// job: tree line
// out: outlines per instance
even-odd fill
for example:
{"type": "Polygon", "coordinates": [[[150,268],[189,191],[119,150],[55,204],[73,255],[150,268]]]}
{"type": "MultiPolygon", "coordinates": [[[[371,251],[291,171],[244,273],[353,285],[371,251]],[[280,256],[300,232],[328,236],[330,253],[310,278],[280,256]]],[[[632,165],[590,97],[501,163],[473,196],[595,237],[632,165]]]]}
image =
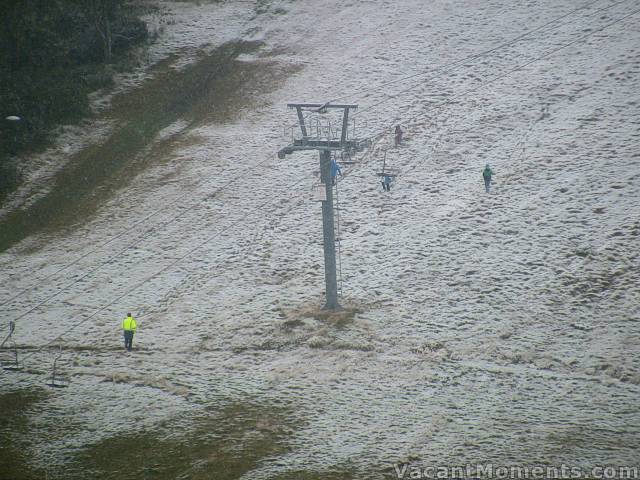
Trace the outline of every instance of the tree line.
{"type": "Polygon", "coordinates": [[[135,0],[0,0],[0,201],[21,182],[19,171],[14,161],[16,154],[46,146],[48,134],[56,125],[76,121],[86,115],[89,108],[88,93],[111,84],[114,69],[127,69],[128,51],[148,37],[146,25],[140,18],[145,4],[135,0]]]}

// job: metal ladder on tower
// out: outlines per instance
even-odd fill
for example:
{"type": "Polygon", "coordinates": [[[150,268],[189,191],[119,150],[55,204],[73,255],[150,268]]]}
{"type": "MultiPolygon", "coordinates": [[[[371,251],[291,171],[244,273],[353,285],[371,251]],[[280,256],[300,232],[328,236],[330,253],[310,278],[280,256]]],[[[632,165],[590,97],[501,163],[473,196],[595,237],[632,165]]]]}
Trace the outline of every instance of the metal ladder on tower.
{"type": "Polygon", "coordinates": [[[338,175],[334,179],[333,191],[334,189],[334,215],[335,219],[334,226],[334,233],[335,245],[337,253],[337,290],[338,296],[342,298],[343,292],[343,282],[341,268],[341,240],[340,236],[341,232],[340,225],[340,210],[338,190],[338,182],[339,184],[338,175]]]}

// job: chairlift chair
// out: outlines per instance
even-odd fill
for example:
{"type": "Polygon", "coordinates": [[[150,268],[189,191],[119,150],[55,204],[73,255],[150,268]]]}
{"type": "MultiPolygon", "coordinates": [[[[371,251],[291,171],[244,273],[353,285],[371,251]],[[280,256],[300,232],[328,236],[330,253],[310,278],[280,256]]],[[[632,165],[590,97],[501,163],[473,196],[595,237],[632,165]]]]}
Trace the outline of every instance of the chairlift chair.
{"type": "Polygon", "coordinates": [[[380,177],[388,176],[392,178],[393,179],[395,179],[395,177],[399,176],[399,170],[395,168],[386,168],[385,170],[381,172],[377,172],[376,175],[380,177]]]}
{"type": "Polygon", "coordinates": [[[12,336],[15,329],[15,322],[11,321],[9,323],[9,332],[8,334],[0,345],[0,364],[4,370],[13,371],[19,370],[22,368],[19,362],[17,346],[12,336]],[[8,343],[10,346],[6,346],[8,343]]]}
{"type": "Polygon", "coordinates": [[[399,170],[398,168],[388,167],[386,164],[386,155],[387,151],[385,148],[384,153],[383,162],[383,166],[382,171],[376,173],[377,176],[382,178],[386,176],[391,177],[392,181],[396,180],[395,179],[399,174],[399,170]]]}
{"type": "Polygon", "coordinates": [[[69,386],[70,381],[68,377],[58,372],[57,367],[57,361],[61,358],[62,354],[62,348],[60,345],[60,352],[54,360],[53,364],[51,378],[50,376],[46,383],[49,387],[56,388],[65,388],[69,386]]]}
{"type": "Polygon", "coordinates": [[[17,348],[15,342],[11,348],[3,348],[0,352],[0,363],[3,369],[9,371],[15,371],[23,369],[19,362],[17,348]]]}

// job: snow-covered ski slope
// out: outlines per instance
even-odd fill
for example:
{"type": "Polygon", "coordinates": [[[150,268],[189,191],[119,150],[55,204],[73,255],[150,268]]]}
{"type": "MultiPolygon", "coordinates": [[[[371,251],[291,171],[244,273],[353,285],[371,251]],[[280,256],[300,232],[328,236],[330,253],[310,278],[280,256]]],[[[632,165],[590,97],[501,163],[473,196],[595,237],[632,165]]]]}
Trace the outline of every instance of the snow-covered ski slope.
{"type": "MultiPolygon", "coordinates": [[[[209,30],[216,31],[216,43],[240,37],[264,42],[259,52],[241,57],[243,62],[277,62],[279,68],[296,71],[233,122],[164,132],[192,138],[163,163],[148,169],[89,221],[67,235],[49,238],[41,249],[33,237],[0,256],[3,279],[0,302],[19,296],[2,306],[3,325],[17,318],[16,342],[24,347],[26,374],[0,373],[1,393],[41,385],[60,343],[73,386],[29,407],[28,430],[18,438],[38,465],[62,465],[73,450],[137,428],[163,431],[160,422],[243,401],[289,408],[288,451],[260,460],[243,478],[272,478],[294,471],[324,472],[347,466],[372,478],[382,477],[390,464],[412,457],[416,465],[511,464],[638,465],[640,376],[640,207],[640,3],[632,1],[369,1],[303,0],[266,4],[254,18],[252,3],[170,4],[176,18],[163,37],[172,49],[184,41],[192,53],[210,42],[209,30]],[[344,303],[359,310],[340,323],[316,317],[324,284],[320,206],[310,194],[318,175],[318,155],[301,152],[279,161],[274,152],[287,144],[282,128],[296,121],[287,101],[334,101],[359,104],[357,133],[374,141],[339,182],[344,303]],[[140,320],[132,355],[122,351],[119,321],[129,310],[140,320]],[[386,147],[388,163],[400,171],[391,191],[384,194],[376,176],[386,147]],[[493,191],[485,195],[480,170],[489,162],[496,174],[493,191]],[[392,129],[400,123],[405,131],[405,143],[393,148],[392,129]]],[[[188,439],[191,425],[186,419],[179,434],[188,439]]]]}

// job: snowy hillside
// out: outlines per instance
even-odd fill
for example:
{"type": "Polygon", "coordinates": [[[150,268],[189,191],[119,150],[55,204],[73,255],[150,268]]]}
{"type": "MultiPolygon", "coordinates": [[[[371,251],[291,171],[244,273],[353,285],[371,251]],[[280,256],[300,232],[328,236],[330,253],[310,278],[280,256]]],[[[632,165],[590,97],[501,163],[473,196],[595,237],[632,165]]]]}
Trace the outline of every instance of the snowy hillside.
{"type": "Polygon", "coordinates": [[[393,464],[409,460],[414,467],[478,464],[576,466],[586,470],[598,465],[638,467],[640,370],[640,93],[640,4],[632,1],[539,1],[302,0],[276,2],[162,3],[173,15],[153,54],[179,69],[204,61],[204,54],[229,41],[255,42],[235,62],[243,85],[234,115],[205,94],[189,112],[162,130],[138,155],[130,182],[60,234],[35,233],[0,255],[2,329],[16,319],[15,339],[26,370],[0,373],[0,399],[26,398],[0,427],[3,459],[17,448],[29,469],[57,478],[168,478],[393,478],[393,464]],[[290,141],[282,131],[297,120],[287,101],[331,101],[358,103],[357,133],[373,141],[339,181],[344,316],[322,316],[324,280],[320,204],[310,194],[319,172],[317,153],[297,153],[280,160],[274,153],[290,141]],[[61,344],[60,366],[72,380],[68,389],[52,390],[43,385],[61,344]],[[123,350],[119,323],[129,310],[139,319],[132,353],[123,350]],[[383,192],[377,178],[386,148],[387,163],[400,172],[390,192],[383,192]],[[496,173],[493,191],[486,195],[480,173],[488,162],[496,173]],[[405,142],[394,148],[392,130],[399,123],[405,131],[405,142]],[[131,444],[129,477],[118,447],[131,444]]]}

